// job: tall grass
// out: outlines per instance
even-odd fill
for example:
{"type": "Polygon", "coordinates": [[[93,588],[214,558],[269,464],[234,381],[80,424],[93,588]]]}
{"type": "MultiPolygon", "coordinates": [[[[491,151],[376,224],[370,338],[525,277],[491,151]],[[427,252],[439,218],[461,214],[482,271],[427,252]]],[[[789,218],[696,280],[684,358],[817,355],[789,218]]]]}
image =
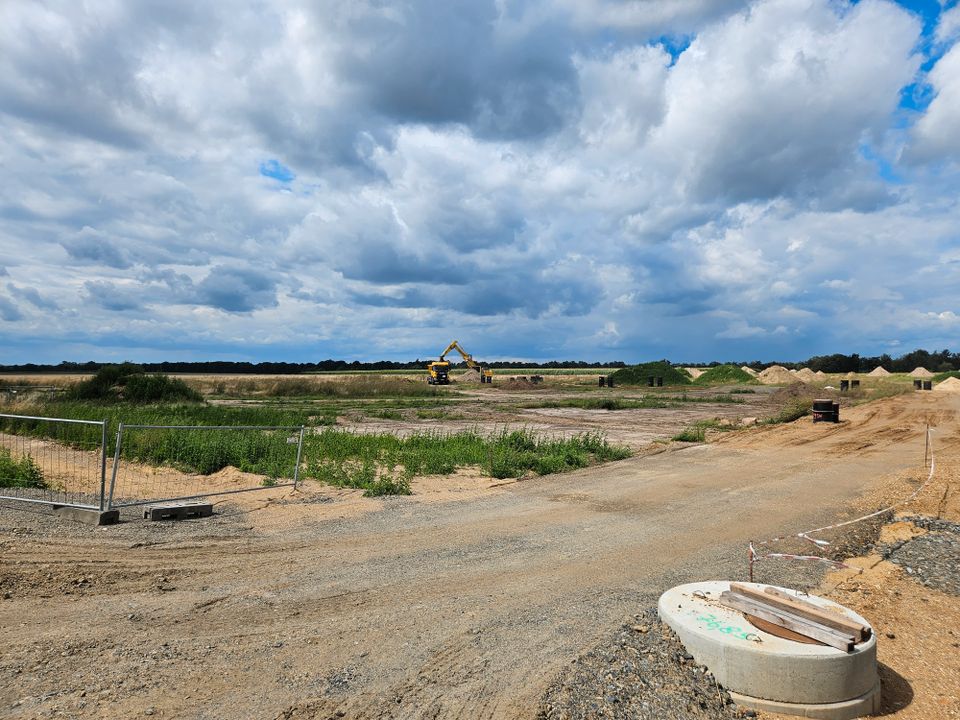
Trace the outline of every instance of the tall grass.
{"type": "Polygon", "coordinates": [[[609,444],[603,435],[588,433],[565,439],[546,439],[526,430],[502,431],[490,436],[474,431],[465,431],[449,434],[427,432],[401,437],[387,433],[361,434],[326,429],[307,438],[304,451],[307,459],[307,475],[328,481],[343,467],[379,468],[393,473],[397,467],[410,476],[451,474],[461,467],[478,466],[484,473],[497,478],[520,477],[529,472],[540,474],[554,473],[584,467],[592,463],[626,458],[631,454],[628,448],[609,444]]]}
{"type": "Polygon", "coordinates": [[[424,381],[398,377],[382,377],[374,375],[352,375],[330,380],[307,376],[277,379],[239,379],[231,381],[221,380],[212,385],[213,394],[226,397],[243,397],[256,396],[286,398],[332,398],[345,399],[419,397],[440,397],[451,394],[450,390],[429,385],[424,381]]]}

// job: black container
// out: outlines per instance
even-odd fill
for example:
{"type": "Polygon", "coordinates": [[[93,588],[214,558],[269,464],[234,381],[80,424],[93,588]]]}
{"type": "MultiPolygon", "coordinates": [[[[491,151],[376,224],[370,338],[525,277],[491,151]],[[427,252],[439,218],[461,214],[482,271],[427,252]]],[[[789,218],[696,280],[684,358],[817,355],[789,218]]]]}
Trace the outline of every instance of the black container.
{"type": "Polygon", "coordinates": [[[851,384],[851,388],[858,388],[860,385],[860,380],[850,380],[851,384]]]}
{"type": "Polygon", "coordinates": [[[607,379],[607,383],[608,387],[613,388],[614,386],[614,381],[613,376],[608,376],[607,379]]]}
{"type": "Polygon", "coordinates": [[[606,377],[604,376],[599,376],[599,387],[604,387],[606,383],[606,377]]]}
{"type": "Polygon", "coordinates": [[[922,390],[923,382],[919,379],[914,379],[913,381],[913,385],[915,390],[922,390]]]}
{"type": "Polygon", "coordinates": [[[661,377],[657,377],[656,380],[656,384],[658,387],[662,387],[663,385],[663,378],[661,377]]]}
{"type": "Polygon", "coordinates": [[[655,385],[655,377],[649,375],[648,380],[648,386],[650,387],[654,387],[655,385]]]}
{"type": "Polygon", "coordinates": [[[812,406],[813,422],[838,422],[839,418],[839,403],[829,399],[815,399],[812,406]]]}
{"type": "Polygon", "coordinates": [[[932,381],[926,380],[928,381],[923,381],[923,390],[932,390],[932,381]]]}
{"type": "Polygon", "coordinates": [[[849,380],[841,380],[840,383],[840,391],[843,392],[848,390],[849,388],[849,380]]]}

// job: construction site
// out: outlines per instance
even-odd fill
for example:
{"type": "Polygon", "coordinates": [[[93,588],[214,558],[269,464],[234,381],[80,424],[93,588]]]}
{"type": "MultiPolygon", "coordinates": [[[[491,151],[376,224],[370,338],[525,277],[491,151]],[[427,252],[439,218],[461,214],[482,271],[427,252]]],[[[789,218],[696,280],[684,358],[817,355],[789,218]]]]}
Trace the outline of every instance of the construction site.
{"type": "MultiPolygon", "coordinates": [[[[847,717],[960,718],[960,553],[960,380],[948,377],[916,390],[912,376],[811,376],[775,367],[758,374],[726,365],[708,370],[723,383],[696,382],[697,368],[645,367],[597,373],[490,372],[491,383],[469,365],[448,370],[449,387],[433,390],[425,372],[363,377],[332,375],[299,378],[198,376],[182,377],[220,416],[281,406],[330,423],[306,429],[294,485],[233,466],[193,475],[180,463],[130,461],[116,474],[118,524],[88,525],[27,500],[70,489],[69,467],[95,451],[61,450],[54,439],[32,441],[38,469],[60,488],[5,490],[0,506],[0,622],[5,632],[0,664],[0,712],[4,717],[381,718],[626,718],[847,717]],[[586,459],[546,473],[534,442],[531,468],[499,473],[491,458],[418,473],[407,455],[388,464],[406,463],[409,493],[375,495],[319,472],[320,435],[409,439],[509,432],[512,427],[554,443],[602,434],[604,445],[562,446],[586,459]],[[151,498],[193,494],[202,488],[211,514],[160,521],[150,518],[151,498]],[[836,415],[814,416],[812,403],[826,399],[836,415]]],[[[1,409],[8,417],[39,412],[38,396],[81,378],[5,377],[20,392],[1,409]]],[[[3,443],[12,457],[28,453],[13,425],[4,425],[3,443]]],[[[114,460],[103,446],[107,486],[114,460]]]]}

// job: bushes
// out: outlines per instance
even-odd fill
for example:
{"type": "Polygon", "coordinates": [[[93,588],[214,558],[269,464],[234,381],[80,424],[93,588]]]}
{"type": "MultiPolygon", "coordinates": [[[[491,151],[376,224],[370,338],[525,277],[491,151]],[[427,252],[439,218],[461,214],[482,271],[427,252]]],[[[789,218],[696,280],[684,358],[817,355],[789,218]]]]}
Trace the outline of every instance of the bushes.
{"type": "Polygon", "coordinates": [[[45,488],[46,484],[40,469],[29,456],[24,456],[18,460],[14,459],[10,451],[5,448],[0,448],[0,487],[7,488],[45,488]]]}
{"type": "Polygon", "coordinates": [[[691,376],[682,368],[674,367],[667,360],[651,362],[621,369],[612,374],[615,384],[626,385],[647,385],[649,377],[662,377],[665,386],[676,385],[686,385],[691,383],[691,376]]]}
{"type": "Polygon", "coordinates": [[[130,363],[125,363],[118,365],[103,366],[91,379],[78,383],[67,390],[66,397],[70,399],[105,402],[109,403],[123,401],[134,403],[173,402],[203,402],[200,394],[181,380],[160,374],[146,375],[140,366],[130,363]]]}

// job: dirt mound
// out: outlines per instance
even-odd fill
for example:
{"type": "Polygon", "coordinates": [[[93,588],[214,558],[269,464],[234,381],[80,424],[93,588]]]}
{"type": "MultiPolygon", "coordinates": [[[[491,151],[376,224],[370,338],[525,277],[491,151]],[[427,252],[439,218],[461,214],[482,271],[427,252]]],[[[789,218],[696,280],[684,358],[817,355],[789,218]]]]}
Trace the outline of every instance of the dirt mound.
{"type": "Polygon", "coordinates": [[[881,366],[879,366],[867,374],[870,377],[887,377],[892,374],[881,366]]]}
{"type": "Polygon", "coordinates": [[[804,367],[796,372],[796,376],[806,382],[817,380],[818,378],[817,374],[808,368],[804,367]]]}
{"type": "Polygon", "coordinates": [[[706,371],[702,369],[693,367],[687,367],[683,369],[694,379],[696,379],[705,373],[706,371]]]}
{"type": "Polygon", "coordinates": [[[711,368],[695,377],[695,384],[717,384],[746,383],[754,381],[754,377],[733,365],[720,365],[711,368]]]}
{"type": "Polygon", "coordinates": [[[798,378],[792,373],[784,367],[778,365],[774,365],[759,373],[758,378],[761,383],[770,385],[787,384],[798,382],[798,378]]]}
{"type": "Polygon", "coordinates": [[[648,385],[648,377],[662,377],[665,386],[690,384],[691,378],[687,371],[682,368],[672,366],[668,361],[656,361],[619,369],[611,376],[618,385],[648,385]]]}
{"type": "Polygon", "coordinates": [[[827,374],[821,370],[815,371],[815,375],[819,378],[826,378],[827,374]]]}
{"type": "Polygon", "coordinates": [[[934,376],[934,373],[922,367],[917,367],[909,374],[913,377],[918,378],[930,378],[934,376]]]}
{"type": "Polygon", "coordinates": [[[455,380],[459,383],[473,383],[480,384],[481,375],[479,369],[468,369],[457,376],[455,380]]]}
{"type": "Polygon", "coordinates": [[[934,386],[933,391],[949,393],[960,393],[960,380],[956,377],[950,377],[934,386]]]}
{"type": "Polygon", "coordinates": [[[757,371],[752,368],[748,366],[742,366],[740,369],[742,370],[753,377],[757,377],[759,374],[757,371]]]}

